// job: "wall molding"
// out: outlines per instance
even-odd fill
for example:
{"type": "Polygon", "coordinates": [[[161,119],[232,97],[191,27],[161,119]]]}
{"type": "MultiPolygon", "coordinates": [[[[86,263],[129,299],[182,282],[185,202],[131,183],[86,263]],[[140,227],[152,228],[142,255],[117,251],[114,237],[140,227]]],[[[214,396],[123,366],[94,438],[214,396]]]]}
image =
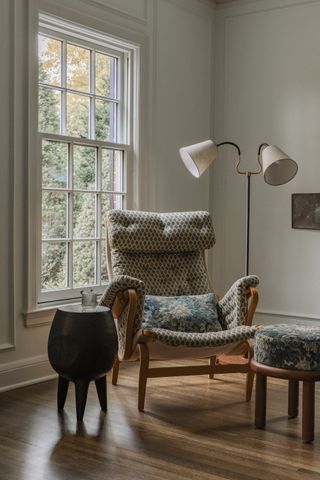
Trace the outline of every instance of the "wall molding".
{"type": "Polygon", "coordinates": [[[19,88],[17,84],[17,77],[16,73],[19,67],[20,61],[18,57],[16,37],[16,33],[19,29],[17,25],[19,20],[18,6],[18,0],[13,0],[9,6],[10,39],[13,50],[13,54],[10,58],[10,63],[9,70],[11,79],[9,95],[10,101],[10,116],[9,120],[10,126],[10,145],[9,156],[11,160],[9,177],[10,191],[9,195],[10,199],[10,217],[12,220],[9,225],[9,252],[8,250],[9,261],[11,265],[8,282],[9,286],[8,303],[8,341],[0,345],[0,351],[6,351],[15,349],[16,345],[16,320],[15,297],[16,293],[15,288],[15,255],[16,211],[17,207],[16,196],[16,177],[18,158],[16,143],[19,131],[19,122],[15,119],[20,118],[19,103],[19,97],[17,101],[16,95],[19,88]]]}
{"type": "Polygon", "coordinates": [[[24,323],[25,327],[34,327],[42,325],[46,325],[51,324],[52,321],[57,309],[57,307],[47,307],[49,308],[45,308],[31,311],[23,312],[24,323]]]}
{"type": "Polygon", "coordinates": [[[144,0],[143,13],[143,17],[141,17],[125,12],[124,11],[109,5],[106,5],[103,1],[99,0],[80,0],[81,2],[86,4],[86,5],[90,4],[94,6],[103,10],[106,10],[124,18],[131,20],[135,20],[134,21],[144,25],[146,24],[148,19],[147,14],[147,0],[144,0]]]}
{"type": "Polygon", "coordinates": [[[312,321],[320,321],[320,317],[319,315],[311,314],[306,314],[290,312],[277,311],[277,310],[260,309],[256,311],[257,316],[258,315],[276,317],[281,317],[286,318],[303,320],[312,321]]]}
{"type": "MultiPolygon", "coordinates": [[[[45,376],[41,377],[32,379],[33,380],[28,380],[14,384],[2,387],[0,385],[0,393],[20,388],[39,383],[42,383],[54,379],[58,376],[55,374],[45,376]]],[[[1,374],[0,376],[0,381],[1,379],[1,374]]]]}
{"type": "Polygon", "coordinates": [[[287,8],[291,8],[315,4],[319,4],[319,0],[281,0],[281,5],[278,0],[268,0],[268,7],[263,0],[244,0],[241,2],[233,2],[229,4],[222,5],[217,5],[217,11],[218,15],[226,19],[236,17],[249,15],[259,13],[263,13],[276,10],[282,10],[287,8]]]}
{"type": "MultiPolygon", "coordinates": [[[[170,3],[176,7],[177,7],[192,15],[194,15],[198,16],[202,18],[207,18],[207,14],[214,16],[215,10],[215,5],[212,3],[206,0],[198,0],[198,2],[202,3],[206,8],[207,6],[207,13],[206,15],[203,11],[200,11],[196,4],[194,2],[183,0],[166,0],[168,4],[169,3],[170,3]]],[[[210,22],[210,17],[209,20],[210,22]]]]}
{"type": "Polygon", "coordinates": [[[47,355],[40,355],[26,359],[10,362],[0,365],[0,392],[2,392],[50,380],[56,378],[57,374],[52,371],[47,355]]]}
{"type": "Polygon", "coordinates": [[[15,348],[15,343],[2,343],[4,344],[0,344],[0,351],[6,351],[11,350],[15,348]]]}
{"type": "Polygon", "coordinates": [[[14,361],[1,364],[0,365],[0,375],[4,373],[6,373],[22,369],[23,368],[27,368],[31,366],[37,366],[45,363],[49,363],[48,358],[48,356],[44,354],[45,355],[34,356],[36,357],[31,357],[26,359],[22,359],[14,361]]]}

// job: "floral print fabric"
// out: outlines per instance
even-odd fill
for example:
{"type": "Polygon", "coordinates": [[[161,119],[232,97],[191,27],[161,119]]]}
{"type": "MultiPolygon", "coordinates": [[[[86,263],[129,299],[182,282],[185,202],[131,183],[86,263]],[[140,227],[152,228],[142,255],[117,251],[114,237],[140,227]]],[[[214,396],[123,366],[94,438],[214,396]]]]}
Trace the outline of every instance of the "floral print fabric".
{"type": "Polygon", "coordinates": [[[282,368],[311,371],[320,371],[320,327],[315,327],[304,325],[281,324],[279,325],[270,325],[257,330],[254,340],[254,357],[257,362],[278,368],[282,368]]]}
{"type": "Polygon", "coordinates": [[[203,333],[204,332],[214,332],[221,331],[221,325],[218,320],[218,315],[216,306],[217,301],[213,293],[201,295],[186,295],[169,297],[153,296],[145,296],[143,328],[160,328],[174,331],[203,333]]]}

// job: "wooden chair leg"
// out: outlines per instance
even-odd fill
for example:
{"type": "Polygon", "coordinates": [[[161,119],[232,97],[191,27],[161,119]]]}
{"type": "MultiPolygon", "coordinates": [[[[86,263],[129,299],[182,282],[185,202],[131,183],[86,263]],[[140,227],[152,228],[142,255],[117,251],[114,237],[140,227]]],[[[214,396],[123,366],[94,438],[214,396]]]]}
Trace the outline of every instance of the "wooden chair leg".
{"type": "Polygon", "coordinates": [[[251,340],[246,341],[247,347],[247,351],[245,355],[245,358],[247,358],[249,371],[248,369],[246,380],[246,400],[247,402],[251,401],[252,395],[253,386],[255,374],[256,373],[251,370],[251,361],[253,357],[253,344],[251,340]]]}
{"type": "Polygon", "coordinates": [[[255,426],[258,428],[264,428],[266,421],[266,404],[267,382],[267,377],[258,373],[256,375],[256,387],[255,410],[255,426]]]}
{"type": "Polygon", "coordinates": [[[315,390],[315,385],[314,381],[303,381],[303,394],[302,417],[302,440],[307,443],[314,441],[314,418],[315,408],[314,404],[315,390]]]}
{"type": "Polygon", "coordinates": [[[112,385],[117,385],[119,371],[120,365],[120,361],[117,359],[114,364],[113,366],[112,373],[112,385]]]}
{"type": "Polygon", "coordinates": [[[106,375],[95,380],[95,384],[102,412],[106,412],[107,410],[107,390],[106,375]]]}
{"type": "Polygon", "coordinates": [[[288,385],[288,417],[290,418],[294,418],[298,416],[299,398],[299,381],[295,380],[289,380],[288,385]]]}
{"type": "Polygon", "coordinates": [[[58,411],[63,410],[64,407],[67,394],[69,385],[69,381],[63,377],[59,376],[58,384],[57,403],[58,411]]]}
{"type": "Polygon", "coordinates": [[[256,373],[251,370],[250,369],[247,373],[246,378],[246,400],[247,402],[251,401],[252,395],[253,386],[255,374],[256,373]]]}
{"type": "Polygon", "coordinates": [[[140,361],[139,380],[138,403],[138,407],[139,411],[143,411],[144,409],[146,389],[147,380],[148,376],[147,377],[149,362],[149,353],[147,345],[143,343],[139,344],[140,356],[140,361]]]}
{"type": "Polygon", "coordinates": [[[208,376],[209,379],[213,379],[214,377],[214,367],[216,363],[216,356],[211,356],[213,357],[209,357],[209,366],[211,367],[211,371],[208,376]]]}

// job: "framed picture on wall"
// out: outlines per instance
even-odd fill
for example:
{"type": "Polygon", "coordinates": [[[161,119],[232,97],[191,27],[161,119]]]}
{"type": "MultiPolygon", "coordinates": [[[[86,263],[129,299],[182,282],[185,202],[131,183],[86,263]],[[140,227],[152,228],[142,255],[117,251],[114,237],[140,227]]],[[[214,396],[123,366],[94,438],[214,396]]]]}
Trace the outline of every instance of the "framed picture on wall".
{"type": "Polygon", "coordinates": [[[292,194],[292,228],[299,229],[303,229],[320,230],[320,193],[299,193],[297,194],[292,194]]]}

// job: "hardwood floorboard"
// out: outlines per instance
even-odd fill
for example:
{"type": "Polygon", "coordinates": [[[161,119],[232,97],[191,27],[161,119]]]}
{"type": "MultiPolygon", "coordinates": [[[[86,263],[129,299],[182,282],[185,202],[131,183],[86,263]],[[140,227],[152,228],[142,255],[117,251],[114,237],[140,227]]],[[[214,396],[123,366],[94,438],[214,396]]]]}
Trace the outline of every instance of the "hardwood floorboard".
{"type": "MultiPolygon", "coordinates": [[[[287,385],[283,380],[268,379],[267,423],[265,431],[254,428],[254,401],[245,403],[245,377],[239,374],[217,376],[211,381],[206,375],[189,377],[157,378],[148,381],[145,413],[137,411],[137,388],[138,364],[121,365],[118,386],[111,386],[111,376],[108,380],[108,412],[105,416],[100,410],[94,383],[90,386],[83,424],[77,427],[76,419],[74,387],[70,385],[64,413],[58,414],[56,406],[57,380],[15,390],[0,394],[0,480],[113,480],[139,479],[144,480],[223,480],[308,480],[320,479],[320,413],[317,409],[320,397],[320,389],[316,386],[315,442],[310,445],[301,443],[301,417],[287,420],[287,385]]],[[[183,365],[183,362],[170,362],[174,365],[183,365]]]]}

